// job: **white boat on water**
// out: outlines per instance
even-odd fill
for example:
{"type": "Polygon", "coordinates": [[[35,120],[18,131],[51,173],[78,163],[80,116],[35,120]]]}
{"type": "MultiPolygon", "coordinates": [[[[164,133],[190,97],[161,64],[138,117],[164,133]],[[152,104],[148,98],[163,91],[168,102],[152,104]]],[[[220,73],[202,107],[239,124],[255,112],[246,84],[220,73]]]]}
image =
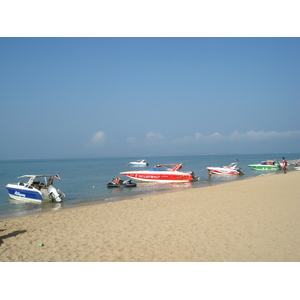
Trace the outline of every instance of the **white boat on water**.
{"type": "Polygon", "coordinates": [[[144,159],[140,159],[142,160],[138,160],[134,162],[131,162],[127,165],[130,166],[137,166],[144,167],[149,165],[149,163],[144,159]]]}
{"type": "Polygon", "coordinates": [[[300,171],[300,160],[298,160],[298,161],[294,163],[294,169],[300,171]]]}
{"type": "Polygon", "coordinates": [[[61,202],[64,197],[65,199],[65,194],[53,185],[53,178],[58,179],[56,180],[61,180],[58,174],[54,175],[24,175],[17,178],[29,178],[27,182],[25,183],[21,181],[17,183],[10,183],[6,185],[9,195],[12,199],[19,200],[27,200],[36,201],[40,202],[44,200],[54,202],[61,202]]]}
{"type": "Polygon", "coordinates": [[[245,173],[242,169],[237,167],[238,163],[234,162],[227,166],[217,167],[207,167],[207,169],[209,173],[209,178],[211,174],[226,175],[244,175],[245,173]]]}

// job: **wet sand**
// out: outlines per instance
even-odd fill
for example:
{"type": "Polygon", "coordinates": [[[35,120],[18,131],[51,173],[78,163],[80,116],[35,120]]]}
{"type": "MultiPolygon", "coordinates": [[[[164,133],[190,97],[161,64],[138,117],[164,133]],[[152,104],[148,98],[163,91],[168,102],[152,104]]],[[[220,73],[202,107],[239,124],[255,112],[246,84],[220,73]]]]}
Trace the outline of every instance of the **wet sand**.
{"type": "Polygon", "coordinates": [[[0,262],[226,262],[300,262],[300,191],[299,186],[300,172],[295,171],[284,174],[268,175],[201,188],[190,189],[115,202],[89,205],[73,208],[36,214],[15,218],[0,220],[0,262]]]}

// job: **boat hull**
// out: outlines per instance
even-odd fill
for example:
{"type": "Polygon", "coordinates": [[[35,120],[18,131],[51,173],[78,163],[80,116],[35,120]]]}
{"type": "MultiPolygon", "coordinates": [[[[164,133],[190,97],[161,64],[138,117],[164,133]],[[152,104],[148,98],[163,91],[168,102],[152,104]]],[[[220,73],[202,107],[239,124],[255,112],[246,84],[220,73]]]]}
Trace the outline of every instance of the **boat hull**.
{"type": "Polygon", "coordinates": [[[124,175],[130,178],[138,181],[153,182],[160,182],[164,183],[175,182],[190,182],[195,181],[195,180],[192,175],[182,172],[170,172],[166,171],[162,172],[150,171],[141,171],[139,172],[121,172],[120,174],[124,175]]]}
{"type": "Polygon", "coordinates": [[[144,163],[130,163],[129,166],[140,167],[144,167],[148,166],[148,164],[144,163]]]}
{"type": "Polygon", "coordinates": [[[227,169],[221,168],[214,168],[208,167],[207,169],[211,174],[228,175],[240,175],[240,172],[236,170],[227,169]]]}
{"type": "Polygon", "coordinates": [[[40,202],[44,199],[43,194],[39,191],[35,189],[27,188],[26,187],[20,188],[14,187],[14,185],[8,184],[6,187],[8,191],[10,197],[15,200],[28,200],[40,202]]]}
{"type": "Polygon", "coordinates": [[[279,170],[279,167],[275,165],[266,165],[257,164],[253,165],[247,165],[251,168],[255,170],[279,170]]]}

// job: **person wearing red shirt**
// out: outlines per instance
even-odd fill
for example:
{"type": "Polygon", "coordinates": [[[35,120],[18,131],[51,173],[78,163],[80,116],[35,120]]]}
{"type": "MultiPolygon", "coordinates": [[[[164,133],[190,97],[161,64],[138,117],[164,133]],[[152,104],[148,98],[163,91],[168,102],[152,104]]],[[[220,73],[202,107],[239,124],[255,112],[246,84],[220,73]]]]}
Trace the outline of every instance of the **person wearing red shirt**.
{"type": "Polygon", "coordinates": [[[287,160],[286,162],[285,157],[282,157],[282,161],[283,171],[285,175],[287,171],[287,160]]]}

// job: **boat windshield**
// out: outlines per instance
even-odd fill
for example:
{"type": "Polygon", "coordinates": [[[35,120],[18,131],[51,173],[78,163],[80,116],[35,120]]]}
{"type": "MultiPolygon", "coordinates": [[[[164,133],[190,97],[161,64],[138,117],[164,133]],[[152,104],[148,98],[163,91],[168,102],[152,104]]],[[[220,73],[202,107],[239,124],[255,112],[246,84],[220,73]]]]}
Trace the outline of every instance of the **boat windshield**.
{"type": "Polygon", "coordinates": [[[182,168],[183,164],[177,164],[179,165],[173,164],[161,164],[163,165],[158,165],[151,168],[150,171],[178,171],[182,168]],[[175,165],[175,167],[171,167],[173,166],[175,165]]]}
{"type": "Polygon", "coordinates": [[[164,166],[157,165],[159,166],[155,166],[150,169],[150,171],[169,171],[172,169],[167,168],[164,166]]]}
{"type": "Polygon", "coordinates": [[[274,165],[278,162],[275,160],[265,160],[267,161],[262,161],[261,164],[264,165],[274,165]]]}

